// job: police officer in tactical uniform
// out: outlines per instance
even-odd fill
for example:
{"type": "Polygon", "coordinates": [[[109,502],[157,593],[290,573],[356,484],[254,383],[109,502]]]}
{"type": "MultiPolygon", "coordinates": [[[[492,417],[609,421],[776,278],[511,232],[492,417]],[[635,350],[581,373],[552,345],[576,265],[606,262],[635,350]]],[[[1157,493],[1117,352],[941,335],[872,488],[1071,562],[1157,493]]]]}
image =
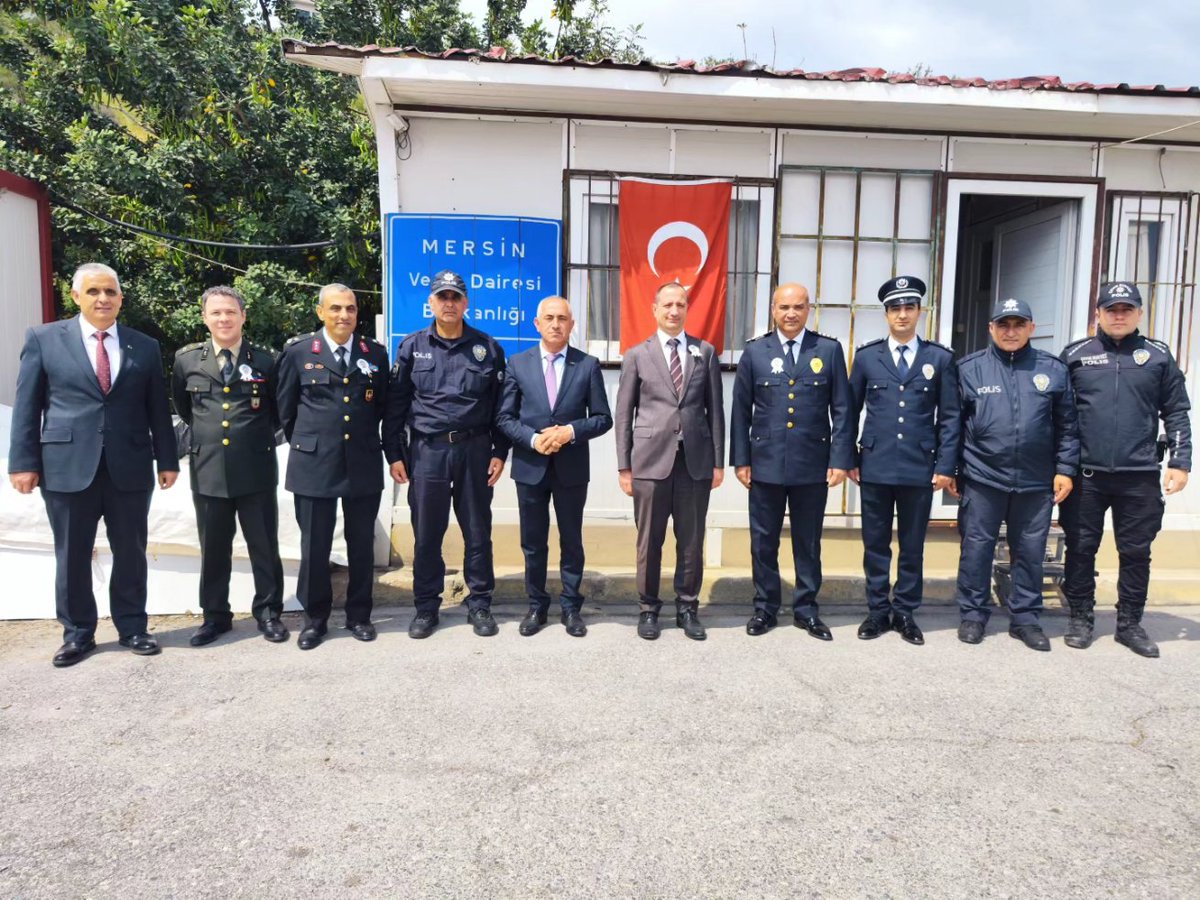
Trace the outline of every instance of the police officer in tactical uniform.
{"type": "Polygon", "coordinates": [[[1061,509],[1060,520],[1067,537],[1063,591],[1071,611],[1065,643],[1081,650],[1091,645],[1094,625],[1095,557],[1100,544],[1106,510],[1111,509],[1119,560],[1116,641],[1144,657],[1158,657],[1159,649],[1140,625],[1148,590],[1151,544],[1161,528],[1164,504],[1158,481],[1161,457],[1157,440],[1158,420],[1162,418],[1166,435],[1161,451],[1170,451],[1163,488],[1168,496],[1185,488],[1191,465],[1190,407],[1184,377],[1165,343],[1146,338],[1137,330],[1142,317],[1142,299],[1136,286],[1124,281],[1102,285],[1097,302],[1097,334],[1068,345],[1061,354],[1073,383],[1079,416],[1082,479],[1061,509]]]}
{"type": "Polygon", "coordinates": [[[339,499],[342,507],[349,571],[345,608],[346,626],[358,641],[372,641],[377,635],[370,618],[373,606],[374,527],[384,485],[379,425],[386,405],[388,362],[386,350],[377,342],[356,332],[359,308],[352,290],[335,282],[321,288],[316,311],[324,326],[321,330],[291,338],[276,364],[277,401],[281,423],[290,448],[285,487],[295,495],[296,514],[302,537],[302,556],[296,593],[306,613],[306,623],[297,642],[302,651],[317,647],[324,639],[333,602],[329,560],[339,499]]]}
{"type": "Polygon", "coordinates": [[[1053,504],[1062,502],[1070,492],[1078,468],[1079,448],[1076,410],[1067,367],[1056,357],[1029,344],[1035,326],[1031,310],[1022,300],[1008,299],[997,302],[990,323],[991,346],[961,359],[958,366],[963,437],[959,479],[961,548],[956,593],[962,618],[957,637],[968,645],[981,643],[990,613],[991,576],[1000,526],[1005,522],[1011,558],[1010,635],[1034,650],[1049,651],[1050,644],[1039,624],[1045,552],[1053,504]]]}
{"type": "Polygon", "coordinates": [[[220,286],[207,289],[200,299],[203,319],[210,332],[210,340],[185,346],[176,353],[171,382],[175,411],[191,427],[190,477],[201,551],[200,602],[205,621],[189,641],[193,647],[207,645],[232,628],[229,591],[233,537],[239,520],[249,553],[255,587],[252,612],[266,641],[285,642],[290,634],[280,619],[283,607],[283,573],[278,547],[276,431],[278,424],[271,374],[275,359],[268,350],[254,346],[242,336],[246,318],[244,298],[232,287],[220,286]]]}
{"type": "Polygon", "coordinates": [[[745,628],[750,635],[761,635],[775,627],[782,601],[778,554],[785,509],[790,509],[792,550],[795,569],[793,600],[794,624],[819,640],[832,640],[832,633],[819,617],[818,595],[821,587],[820,541],[828,489],[840,485],[853,465],[855,428],[844,353],[838,340],[804,329],[811,307],[807,288],[798,284],[782,284],[771,297],[775,331],[747,342],[737,369],[733,392],[730,462],[739,481],[750,491],[749,514],[755,609],[745,628]]]}
{"type": "Polygon", "coordinates": [[[465,281],[452,271],[442,270],[431,281],[429,304],[434,320],[429,328],[407,335],[396,353],[384,431],[387,458],[397,483],[411,482],[408,498],[414,535],[413,587],[416,612],[409,629],[410,638],[427,638],[437,627],[445,574],[442,546],[452,504],[465,541],[464,577],[468,587],[468,617],[477,636],[496,635],[498,628],[490,610],[494,581],[491,533],[491,504],[493,487],[502,474],[510,443],[496,425],[505,373],[505,355],[497,341],[464,322],[468,303],[465,281]]]}
{"type": "Polygon", "coordinates": [[[849,374],[853,403],[852,419],[856,424],[865,405],[866,417],[859,442],[859,463],[849,475],[860,487],[868,615],[857,631],[860,639],[873,639],[894,628],[909,643],[921,645],[925,639],[913,616],[921,603],[923,588],[923,551],[934,491],[953,489],[961,441],[957,373],[951,349],[917,337],[916,331],[927,286],[916,276],[901,276],[884,283],[877,292],[888,322],[889,336],[858,347],[849,374]],[[898,523],[899,561],[894,593],[889,597],[893,514],[898,523]]]}

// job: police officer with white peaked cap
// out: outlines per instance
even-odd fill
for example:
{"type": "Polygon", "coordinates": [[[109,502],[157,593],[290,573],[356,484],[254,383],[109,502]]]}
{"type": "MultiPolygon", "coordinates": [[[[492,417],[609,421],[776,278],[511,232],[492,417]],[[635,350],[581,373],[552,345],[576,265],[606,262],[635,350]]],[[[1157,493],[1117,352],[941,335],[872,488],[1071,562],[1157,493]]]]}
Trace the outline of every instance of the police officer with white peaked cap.
{"type": "Polygon", "coordinates": [[[914,618],[923,593],[923,552],[934,490],[953,489],[961,441],[957,373],[952,350],[940,344],[918,338],[916,333],[927,285],[916,276],[900,276],[883,283],[877,294],[884,307],[890,335],[857,348],[849,376],[853,401],[852,420],[857,423],[864,406],[867,414],[858,443],[858,464],[849,475],[860,487],[868,616],[857,631],[860,639],[873,639],[894,628],[909,644],[924,644],[923,635],[914,618]],[[899,561],[894,592],[889,582],[893,515],[898,523],[899,561]]]}
{"type": "Polygon", "coordinates": [[[1150,546],[1161,528],[1164,508],[1163,491],[1170,496],[1186,487],[1191,466],[1190,406],[1183,375],[1166,344],[1146,337],[1137,330],[1143,314],[1143,301],[1137,286],[1126,281],[1103,284],[1097,300],[1097,334],[1068,345],[1061,354],[1073,383],[1079,415],[1082,478],[1062,508],[1060,518],[1067,540],[1063,589],[1071,615],[1065,642],[1081,650],[1091,645],[1094,625],[1095,557],[1101,541],[1106,510],[1111,509],[1119,560],[1116,640],[1143,657],[1158,657],[1159,649],[1140,625],[1147,597],[1150,569],[1150,546]],[[1169,452],[1163,490],[1159,488],[1160,455],[1169,452]],[[1166,435],[1161,444],[1156,440],[1160,418],[1166,435]]]}

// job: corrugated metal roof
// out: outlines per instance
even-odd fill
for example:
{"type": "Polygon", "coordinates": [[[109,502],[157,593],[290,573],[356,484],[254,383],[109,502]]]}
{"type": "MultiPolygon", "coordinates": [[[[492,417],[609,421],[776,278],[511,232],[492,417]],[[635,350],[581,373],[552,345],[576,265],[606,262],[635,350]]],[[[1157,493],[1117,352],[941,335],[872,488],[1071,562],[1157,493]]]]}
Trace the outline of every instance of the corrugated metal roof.
{"type": "Polygon", "coordinates": [[[569,56],[557,59],[525,54],[510,54],[503,46],[487,50],[452,48],[439,53],[423,51],[414,46],[387,48],[371,45],[358,47],[331,42],[312,44],[292,39],[283,39],[284,52],[305,55],[322,55],[348,58],[399,57],[567,67],[580,66],[591,68],[695,74],[716,77],[750,77],[842,82],[875,82],[893,84],[911,84],[930,87],[981,88],[996,91],[1054,91],[1108,94],[1194,97],[1200,95],[1200,87],[1167,87],[1163,85],[1097,84],[1089,82],[1064,82],[1059,76],[1045,75],[991,80],[979,77],[964,78],[938,75],[918,76],[870,67],[818,72],[800,69],[778,70],[745,60],[706,67],[693,60],[679,60],[672,64],[646,60],[636,63],[627,63],[609,59],[590,61],[569,56]]]}

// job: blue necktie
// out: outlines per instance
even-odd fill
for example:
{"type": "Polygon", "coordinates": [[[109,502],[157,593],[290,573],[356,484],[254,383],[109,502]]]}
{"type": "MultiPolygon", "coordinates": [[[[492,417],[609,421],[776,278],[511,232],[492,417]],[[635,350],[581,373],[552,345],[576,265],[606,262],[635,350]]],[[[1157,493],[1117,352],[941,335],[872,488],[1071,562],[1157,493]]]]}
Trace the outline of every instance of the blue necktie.
{"type": "Polygon", "coordinates": [[[902,380],[907,377],[909,370],[909,365],[905,358],[905,353],[908,348],[902,345],[897,348],[899,355],[899,360],[897,364],[897,370],[902,380]]]}

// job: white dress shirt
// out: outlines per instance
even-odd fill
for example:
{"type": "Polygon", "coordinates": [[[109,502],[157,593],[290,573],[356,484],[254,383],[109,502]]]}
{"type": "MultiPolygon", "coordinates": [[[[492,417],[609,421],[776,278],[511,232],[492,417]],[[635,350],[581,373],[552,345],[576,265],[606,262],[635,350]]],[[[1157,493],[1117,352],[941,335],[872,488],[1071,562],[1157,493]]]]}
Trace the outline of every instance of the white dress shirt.
{"type": "Polygon", "coordinates": [[[338,349],[343,349],[346,351],[345,358],[345,364],[348,368],[351,361],[353,336],[343,344],[338,344],[332,339],[327,330],[323,328],[322,334],[332,353],[336,356],[338,349]]]}
{"type": "MultiPolygon", "coordinates": [[[[122,354],[117,324],[115,322],[105,330],[109,337],[105,339],[105,348],[109,357],[111,378],[111,383],[115,385],[120,369],[122,354]]],[[[80,314],[79,320],[84,347],[94,372],[97,372],[97,353],[99,341],[91,336],[100,331],[80,314]]]]}
{"type": "Polygon", "coordinates": [[[797,359],[804,334],[803,328],[794,338],[787,338],[782,331],[777,329],[776,333],[780,343],[782,352],[786,358],[788,354],[787,340],[793,340],[792,357],[790,361],[793,365],[797,359]]]}
{"type": "Polygon", "coordinates": [[[911,370],[918,348],[919,340],[915,335],[909,342],[903,344],[898,343],[893,337],[888,336],[888,344],[893,362],[898,368],[900,359],[899,347],[903,346],[907,348],[905,354],[905,360],[911,370]]]}
{"type": "MultiPolygon", "coordinates": [[[[686,385],[689,353],[685,332],[681,332],[675,337],[680,341],[677,350],[681,366],[683,381],[686,385]]],[[[657,335],[667,364],[668,374],[670,370],[671,348],[667,345],[667,341],[671,340],[672,336],[659,329],[657,335]]]]}
{"type": "MultiPolygon", "coordinates": [[[[563,377],[565,373],[565,357],[568,349],[565,345],[562,350],[558,351],[558,358],[554,360],[555,374],[555,381],[557,388],[556,399],[562,388],[563,377]]],[[[546,347],[544,343],[539,342],[539,349],[541,357],[541,368],[544,380],[546,372],[546,368],[550,361],[552,354],[546,347]]],[[[530,447],[536,449],[536,439],[539,433],[535,433],[530,442],[530,447]]],[[[568,425],[571,431],[571,443],[575,441],[573,425],[568,425]]]]}

